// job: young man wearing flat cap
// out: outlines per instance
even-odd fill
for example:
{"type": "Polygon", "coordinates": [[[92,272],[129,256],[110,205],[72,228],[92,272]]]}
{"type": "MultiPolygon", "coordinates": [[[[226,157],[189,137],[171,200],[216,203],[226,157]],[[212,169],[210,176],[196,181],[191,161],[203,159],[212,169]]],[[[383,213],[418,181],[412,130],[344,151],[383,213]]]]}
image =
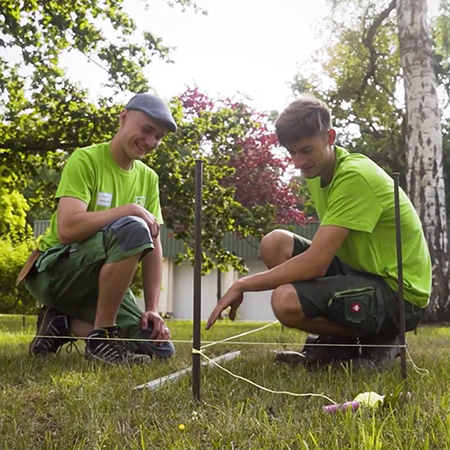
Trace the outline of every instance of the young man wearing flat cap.
{"type": "Polygon", "coordinates": [[[175,132],[177,127],[168,106],[156,96],[138,93],[128,103],[119,117],[119,129],[111,141],[76,150],[66,162],[56,194],[58,205],[46,234],[41,240],[34,264],[29,264],[29,272],[25,274],[26,285],[31,294],[44,305],[39,313],[36,336],[30,346],[30,353],[43,356],[56,354],[64,344],[79,337],[86,337],[85,358],[113,364],[132,362],[138,363],[150,361],[154,357],[165,359],[175,354],[169,330],[157,310],[162,278],[162,253],[159,230],[162,221],[157,174],[141,161],[145,155],[154,150],[169,131],[175,132]],[[140,310],[129,287],[137,266],[141,260],[142,267],[145,313],[140,310]],[[124,344],[118,337],[135,339],[124,344]]]}

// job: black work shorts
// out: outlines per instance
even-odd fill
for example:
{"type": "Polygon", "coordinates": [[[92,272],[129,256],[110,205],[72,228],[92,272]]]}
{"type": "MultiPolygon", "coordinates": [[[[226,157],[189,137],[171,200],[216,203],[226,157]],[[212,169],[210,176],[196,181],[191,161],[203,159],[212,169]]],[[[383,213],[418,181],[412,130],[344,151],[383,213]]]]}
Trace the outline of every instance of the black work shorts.
{"type": "MultiPolygon", "coordinates": [[[[392,290],[384,279],[380,276],[355,270],[335,255],[324,277],[305,282],[293,283],[303,311],[305,315],[312,318],[319,317],[324,317],[341,324],[356,331],[362,335],[369,335],[381,333],[387,335],[394,335],[399,333],[399,306],[398,293],[392,290]]],[[[414,330],[423,314],[423,309],[410,303],[405,300],[405,313],[406,331],[414,330]]],[[[310,246],[311,242],[300,236],[294,235],[293,257],[303,252],[310,246]]]]}

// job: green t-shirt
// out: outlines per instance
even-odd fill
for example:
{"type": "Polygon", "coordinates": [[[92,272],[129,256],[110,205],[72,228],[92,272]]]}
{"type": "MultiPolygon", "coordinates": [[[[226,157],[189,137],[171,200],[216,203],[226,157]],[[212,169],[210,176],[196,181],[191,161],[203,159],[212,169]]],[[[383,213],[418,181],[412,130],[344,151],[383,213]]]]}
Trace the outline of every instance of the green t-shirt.
{"type": "MultiPolygon", "coordinates": [[[[69,158],[63,170],[55,198],[72,197],[80,199],[87,204],[87,211],[101,211],[132,203],[136,203],[142,206],[155,216],[158,223],[163,223],[159,196],[158,177],[153,170],[137,159],[130,170],[123,170],[115,161],[111,153],[110,143],[103,143],[84,148],[77,149],[69,158]]],[[[57,230],[56,212],[51,219],[50,227],[40,241],[39,249],[43,251],[60,243],[57,230]]]]}
{"type": "MultiPolygon", "coordinates": [[[[394,183],[392,178],[371,160],[363,155],[349,152],[336,146],[335,150],[337,159],[332,181],[327,187],[322,187],[320,176],[306,181],[322,225],[333,225],[349,229],[349,234],[336,255],[355,269],[382,276],[393,290],[398,291],[398,286],[394,194],[394,183]]],[[[400,204],[403,260],[404,296],[411,303],[424,308],[428,304],[432,277],[430,256],[418,214],[406,194],[400,189],[400,204]]]]}

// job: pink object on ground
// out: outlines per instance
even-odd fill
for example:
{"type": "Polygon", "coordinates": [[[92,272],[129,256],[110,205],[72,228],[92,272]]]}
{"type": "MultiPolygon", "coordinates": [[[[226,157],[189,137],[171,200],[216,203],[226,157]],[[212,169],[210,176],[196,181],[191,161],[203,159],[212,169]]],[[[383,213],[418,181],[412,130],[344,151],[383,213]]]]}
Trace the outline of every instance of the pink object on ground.
{"type": "Polygon", "coordinates": [[[345,411],[349,410],[356,411],[359,407],[361,402],[357,401],[350,401],[345,403],[337,404],[327,405],[323,407],[323,411],[326,413],[335,413],[339,411],[345,412],[345,411]]]}

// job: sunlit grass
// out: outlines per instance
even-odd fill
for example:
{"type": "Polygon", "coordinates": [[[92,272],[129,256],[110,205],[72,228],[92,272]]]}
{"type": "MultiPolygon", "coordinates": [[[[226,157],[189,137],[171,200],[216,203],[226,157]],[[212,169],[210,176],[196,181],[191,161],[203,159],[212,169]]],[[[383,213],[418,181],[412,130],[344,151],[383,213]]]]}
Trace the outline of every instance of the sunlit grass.
{"type": "MultiPolygon", "coordinates": [[[[327,415],[321,411],[327,400],[315,397],[296,397],[265,392],[216,368],[202,368],[201,403],[195,402],[192,397],[191,376],[187,374],[157,390],[133,390],[139,385],[187,367],[191,365],[191,345],[177,342],[177,357],[167,362],[153,362],[151,366],[127,368],[99,366],[82,359],[83,343],[78,343],[80,353],[63,351],[58,357],[45,360],[28,356],[28,345],[34,332],[35,318],[7,317],[0,318],[0,449],[303,449],[442,449],[450,447],[450,332],[449,328],[421,327],[416,335],[408,334],[409,349],[416,364],[429,370],[429,375],[419,375],[408,362],[409,379],[406,389],[413,393],[413,401],[373,411],[362,407],[357,413],[327,415]]],[[[242,356],[222,364],[229,370],[268,388],[299,393],[322,393],[339,402],[353,399],[358,393],[371,390],[383,394],[393,392],[402,382],[399,365],[382,371],[354,370],[350,367],[315,369],[277,365],[273,360],[273,352],[280,344],[260,345],[256,342],[296,344],[303,341],[306,335],[290,330],[283,330],[278,324],[240,339],[256,345],[238,345],[230,341],[205,350],[209,357],[240,349],[242,356]]],[[[218,340],[256,328],[261,324],[222,321],[209,332],[202,332],[203,340],[218,340]]],[[[191,340],[192,323],[174,321],[170,323],[174,340],[191,340]]]]}

